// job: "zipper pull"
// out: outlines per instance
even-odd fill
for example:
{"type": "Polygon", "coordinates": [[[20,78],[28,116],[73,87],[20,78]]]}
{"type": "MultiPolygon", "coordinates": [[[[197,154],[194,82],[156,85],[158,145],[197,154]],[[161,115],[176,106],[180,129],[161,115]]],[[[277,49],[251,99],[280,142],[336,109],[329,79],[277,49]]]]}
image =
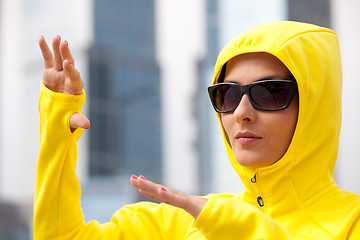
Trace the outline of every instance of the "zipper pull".
{"type": "Polygon", "coordinates": [[[259,196],[258,198],[257,196],[257,201],[260,207],[263,207],[264,206],[264,202],[261,196],[259,196]]]}
{"type": "Polygon", "coordinates": [[[257,179],[256,181],[256,172],[254,175],[250,180],[252,183],[256,183],[257,179]]]}

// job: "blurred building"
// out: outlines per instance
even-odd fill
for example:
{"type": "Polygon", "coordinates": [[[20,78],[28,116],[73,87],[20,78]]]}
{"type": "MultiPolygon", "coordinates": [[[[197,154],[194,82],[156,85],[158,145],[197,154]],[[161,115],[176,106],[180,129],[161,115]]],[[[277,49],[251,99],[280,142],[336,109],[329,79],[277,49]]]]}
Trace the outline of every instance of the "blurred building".
{"type": "MultiPolygon", "coordinates": [[[[39,36],[44,35],[50,45],[53,36],[60,35],[69,41],[73,54],[77,60],[76,65],[85,81],[87,77],[87,51],[91,34],[90,22],[91,6],[87,0],[72,1],[64,0],[59,4],[52,1],[35,0],[31,1],[21,0],[0,0],[0,7],[0,150],[0,239],[32,239],[32,213],[36,166],[39,143],[39,127],[38,101],[43,64],[41,53],[37,44],[39,36]]],[[[87,157],[85,149],[87,140],[85,135],[79,143],[78,175],[83,180],[86,172],[85,161],[87,157]]]]}
{"type": "Polygon", "coordinates": [[[126,174],[127,178],[130,173],[146,175],[155,181],[161,181],[161,117],[159,68],[156,61],[155,36],[155,20],[154,1],[144,0],[138,1],[94,0],[94,39],[89,51],[89,68],[90,90],[88,95],[89,107],[89,116],[93,124],[90,131],[89,148],[89,177],[116,177],[126,174]]]}
{"type": "Polygon", "coordinates": [[[358,12],[360,8],[360,2],[356,0],[331,0],[331,18],[330,22],[334,30],[338,33],[339,37],[342,60],[343,68],[343,100],[342,129],[340,137],[340,148],[335,173],[335,177],[340,187],[347,190],[360,194],[360,177],[359,173],[360,165],[360,142],[358,138],[360,135],[360,124],[359,126],[360,112],[359,110],[360,102],[358,90],[360,87],[359,74],[359,64],[358,57],[360,54],[360,30],[358,26],[360,19],[358,12]]]}
{"type": "Polygon", "coordinates": [[[0,239],[31,239],[32,209],[37,154],[39,143],[38,114],[37,105],[42,68],[42,58],[37,45],[37,38],[43,34],[48,42],[57,34],[68,40],[78,68],[85,82],[87,102],[82,110],[92,123],[79,142],[77,173],[82,187],[82,206],[86,221],[96,219],[102,222],[108,221],[113,213],[123,205],[143,199],[127,182],[131,174],[142,174],[151,179],[191,194],[206,194],[210,192],[228,192],[233,193],[241,191],[242,185],[227,158],[218,122],[207,95],[207,87],[210,83],[217,54],[223,46],[240,32],[261,23],[278,20],[299,20],[333,28],[339,33],[344,67],[343,125],[339,158],[335,175],[341,187],[360,194],[358,169],[360,161],[359,142],[360,128],[358,124],[360,100],[356,98],[359,87],[357,57],[360,53],[359,40],[360,34],[356,24],[360,19],[356,11],[360,6],[357,0],[321,0],[317,1],[273,0],[246,1],[230,0],[173,0],[136,0],[85,0],[56,2],[41,0],[0,0],[0,226],[0,239]]]}
{"type": "Polygon", "coordinates": [[[135,1],[101,0],[95,0],[93,10],[93,40],[88,52],[89,62],[89,89],[87,97],[89,108],[88,115],[92,124],[89,130],[88,180],[84,182],[82,201],[87,219],[101,215],[106,216],[102,221],[109,220],[112,213],[116,211],[121,205],[143,199],[142,195],[134,193],[129,193],[133,188],[129,183],[130,174],[142,174],[157,182],[162,182],[162,160],[160,84],[160,75],[158,65],[156,61],[155,37],[155,2],[147,0],[135,1]],[[94,205],[107,207],[94,207],[94,205]]]}

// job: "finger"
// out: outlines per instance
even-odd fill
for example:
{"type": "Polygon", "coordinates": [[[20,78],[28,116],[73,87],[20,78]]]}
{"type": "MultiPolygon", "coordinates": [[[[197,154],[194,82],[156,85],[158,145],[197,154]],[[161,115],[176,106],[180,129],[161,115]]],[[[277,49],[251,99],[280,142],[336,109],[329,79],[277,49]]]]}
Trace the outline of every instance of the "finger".
{"type": "Polygon", "coordinates": [[[199,215],[208,200],[206,198],[202,197],[189,195],[183,193],[177,192],[179,193],[174,193],[164,188],[162,188],[158,190],[159,198],[162,200],[160,201],[179,208],[181,208],[188,212],[190,214],[191,214],[196,220],[199,215]]]}
{"type": "Polygon", "coordinates": [[[146,197],[154,200],[160,202],[162,202],[158,195],[155,195],[153,194],[140,189],[139,190],[139,191],[142,195],[146,197]]]}
{"type": "Polygon", "coordinates": [[[177,207],[185,209],[187,211],[193,211],[195,201],[191,201],[197,197],[188,195],[170,188],[166,188],[161,185],[152,182],[141,176],[136,180],[140,193],[155,200],[169,204],[174,206],[177,207]]]}
{"type": "Polygon", "coordinates": [[[78,128],[88,129],[90,126],[90,122],[86,116],[80,113],[74,113],[70,118],[70,126],[72,131],[73,131],[78,128]]]}
{"type": "Polygon", "coordinates": [[[59,71],[60,71],[64,68],[62,68],[63,64],[63,60],[60,53],[60,45],[61,39],[59,35],[58,35],[54,37],[53,40],[52,44],[54,57],[54,68],[59,71]]]}
{"type": "Polygon", "coordinates": [[[133,175],[130,180],[133,185],[138,188],[140,193],[145,196],[160,202],[166,203],[176,207],[182,208],[190,214],[196,219],[200,213],[207,201],[207,199],[203,197],[194,196],[190,195],[174,190],[170,188],[166,188],[158,184],[153,183],[140,175],[139,177],[133,175]]]}
{"type": "Polygon", "coordinates": [[[133,185],[139,189],[139,192],[145,196],[155,200],[158,201],[170,204],[174,206],[184,208],[184,209],[189,206],[188,201],[189,195],[180,192],[172,189],[170,188],[166,188],[159,184],[157,184],[147,179],[140,175],[137,179],[132,178],[131,181],[133,185]]]}
{"type": "Polygon", "coordinates": [[[149,192],[153,192],[156,193],[158,186],[157,188],[157,184],[147,179],[143,176],[141,175],[138,177],[134,175],[132,175],[130,181],[133,186],[139,189],[145,190],[149,192]]]}
{"type": "Polygon", "coordinates": [[[157,190],[158,195],[162,202],[187,210],[187,209],[189,205],[189,200],[190,196],[186,194],[178,192],[179,191],[172,191],[172,189],[162,187],[157,190]]]}
{"type": "Polygon", "coordinates": [[[74,60],[73,56],[72,56],[69,48],[68,43],[67,41],[63,41],[62,43],[61,41],[60,48],[60,52],[62,59],[69,59],[72,63],[74,67],[75,65],[74,60]]]}
{"type": "Polygon", "coordinates": [[[133,186],[144,192],[148,192],[146,193],[151,194],[154,196],[159,196],[159,190],[166,191],[172,194],[183,195],[187,195],[183,193],[170,188],[166,188],[163,186],[159,184],[153,182],[147,179],[143,176],[141,175],[138,177],[134,175],[133,174],[130,180],[133,186]]]}
{"type": "Polygon", "coordinates": [[[68,84],[67,88],[70,90],[69,94],[78,95],[82,93],[82,88],[83,90],[84,85],[83,81],[81,79],[80,74],[74,67],[72,63],[69,59],[68,59],[63,62],[63,67],[64,71],[68,77],[70,81],[65,84],[68,84]]]}
{"type": "Polygon", "coordinates": [[[52,68],[54,63],[53,62],[53,56],[46,42],[44,37],[42,35],[39,39],[39,46],[41,50],[44,61],[44,67],[47,68],[52,68]]]}
{"type": "Polygon", "coordinates": [[[139,177],[132,175],[131,179],[130,180],[131,184],[138,189],[141,194],[149,198],[153,199],[157,201],[161,201],[161,199],[159,199],[157,191],[161,186],[161,185],[154,183],[148,180],[144,177],[140,175],[139,177]]]}
{"type": "Polygon", "coordinates": [[[141,179],[136,180],[139,187],[139,192],[143,195],[154,200],[168,204],[176,207],[181,208],[188,212],[196,218],[202,209],[203,205],[197,205],[198,201],[197,197],[185,194],[170,188],[166,188],[160,185],[147,180],[148,181],[141,179]]]}

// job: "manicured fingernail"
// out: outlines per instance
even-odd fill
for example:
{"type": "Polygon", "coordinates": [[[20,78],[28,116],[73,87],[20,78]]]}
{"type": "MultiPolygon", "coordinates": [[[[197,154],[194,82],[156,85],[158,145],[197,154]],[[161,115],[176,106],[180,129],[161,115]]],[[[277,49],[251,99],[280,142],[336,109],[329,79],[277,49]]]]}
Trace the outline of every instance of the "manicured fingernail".
{"type": "Polygon", "coordinates": [[[163,191],[167,192],[167,190],[163,187],[159,188],[163,191]]]}
{"type": "Polygon", "coordinates": [[[90,123],[89,126],[85,127],[85,129],[89,129],[90,127],[90,123]]]}
{"type": "Polygon", "coordinates": [[[57,37],[60,41],[61,38],[60,35],[57,35],[57,37]]]}
{"type": "Polygon", "coordinates": [[[43,35],[41,35],[40,38],[45,39],[43,35]]]}
{"type": "Polygon", "coordinates": [[[72,65],[72,62],[68,59],[67,58],[67,62],[72,65]]]}
{"type": "Polygon", "coordinates": [[[131,178],[133,179],[137,179],[139,178],[135,175],[132,175],[131,178]]]}
{"type": "Polygon", "coordinates": [[[148,180],[148,179],[141,175],[138,177],[144,180],[148,180]]]}
{"type": "Polygon", "coordinates": [[[68,47],[68,41],[65,40],[64,42],[65,42],[68,47]]]}

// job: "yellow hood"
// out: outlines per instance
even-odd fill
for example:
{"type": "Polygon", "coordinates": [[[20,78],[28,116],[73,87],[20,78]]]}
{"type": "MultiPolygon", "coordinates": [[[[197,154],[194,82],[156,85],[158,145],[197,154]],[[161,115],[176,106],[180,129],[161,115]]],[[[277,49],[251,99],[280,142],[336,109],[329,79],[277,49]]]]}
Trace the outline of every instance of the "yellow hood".
{"type": "MultiPolygon", "coordinates": [[[[216,83],[222,67],[230,59],[241,54],[255,52],[265,52],[274,55],[289,69],[297,81],[299,92],[299,112],[297,126],[291,143],[286,154],[277,162],[269,167],[257,169],[245,168],[237,163],[223,127],[222,129],[226,147],[230,162],[241,178],[245,186],[244,198],[253,203],[255,196],[260,195],[267,201],[277,203],[286,195],[292,192],[291,197],[296,199],[300,202],[304,202],[327,187],[335,185],[333,173],[337,156],[341,123],[341,105],[342,75],[340,54],[337,36],[332,30],[314,25],[296,22],[285,21],[264,24],[244,32],[231,41],[219,54],[214,73],[213,84],[216,83]],[[254,184],[254,174],[261,183],[254,184]]],[[[218,115],[221,124],[220,115],[218,115]]]]}
{"type": "Polygon", "coordinates": [[[235,161],[232,150],[223,130],[227,150],[232,164],[245,184],[245,191],[240,195],[212,194],[207,196],[208,200],[195,221],[185,210],[166,204],[143,202],[125,206],[115,213],[110,222],[100,224],[95,221],[85,223],[80,204],[81,189],[76,174],[77,147],[76,142],[82,133],[81,129],[70,133],[69,118],[75,112],[80,112],[86,95],[69,95],[53,92],[42,84],[39,102],[40,118],[40,144],[34,205],[34,239],[185,239],[189,240],[206,239],[212,240],[225,239],[316,239],[320,240],[335,239],[360,240],[360,197],[338,189],[332,175],[337,155],[341,113],[341,68],[338,42],[335,33],[330,30],[311,25],[291,22],[276,22],[260,26],[240,35],[221,52],[215,70],[214,84],[224,63],[236,55],[252,52],[267,52],[279,58],[293,74],[297,81],[299,90],[299,111],[297,127],[287,153],[276,163],[266,168],[252,169],[242,167],[235,161]]]}

